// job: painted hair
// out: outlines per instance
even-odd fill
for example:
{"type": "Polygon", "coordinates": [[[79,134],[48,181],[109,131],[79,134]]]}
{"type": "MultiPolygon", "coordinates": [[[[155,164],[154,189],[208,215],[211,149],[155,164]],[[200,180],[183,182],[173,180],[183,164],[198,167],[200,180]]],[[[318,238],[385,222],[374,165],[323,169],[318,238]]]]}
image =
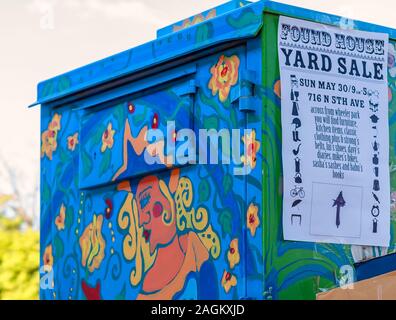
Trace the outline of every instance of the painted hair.
{"type": "MultiPolygon", "coordinates": [[[[179,180],[173,197],[171,192],[166,184],[163,180],[159,181],[160,190],[170,203],[171,212],[164,212],[162,216],[164,224],[169,225],[173,224],[175,219],[177,229],[179,233],[195,232],[214,259],[218,258],[221,250],[219,238],[217,234],[213,229],[209,222],[209,216],[206,208],[202,207],[196,209],[192,207],[194,197],[193,192],[192,183],[190,179],[184,177],[179,180]]],[[[151,255],[149,245],[144,239],[143,234],[143,227],[139,226],[139,215],[135,198],[129,187],[127,197],[120,211],[118,218],[118,224],[121,229],[127,231],[123,243],[123,253],[126,260],[131,261],[135,260],[135,267],[131,272],[130,277],[130,281],[133,286],[138,286],[142,280],[143,274],[151,268],[154,262],[157,253],[156,251],[151,255]]]]}

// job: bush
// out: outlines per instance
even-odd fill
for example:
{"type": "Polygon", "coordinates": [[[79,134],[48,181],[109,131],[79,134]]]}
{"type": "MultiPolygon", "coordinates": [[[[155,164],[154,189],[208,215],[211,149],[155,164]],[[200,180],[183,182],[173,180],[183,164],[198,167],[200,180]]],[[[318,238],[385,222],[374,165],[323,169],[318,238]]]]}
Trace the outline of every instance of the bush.
{"type": "Polygon", "coordinates": [[[22,219],[10,219],[0,216],[0,300],[36,300],[39,296],[39,232],[29,229],[21,231],[22,219]]]}

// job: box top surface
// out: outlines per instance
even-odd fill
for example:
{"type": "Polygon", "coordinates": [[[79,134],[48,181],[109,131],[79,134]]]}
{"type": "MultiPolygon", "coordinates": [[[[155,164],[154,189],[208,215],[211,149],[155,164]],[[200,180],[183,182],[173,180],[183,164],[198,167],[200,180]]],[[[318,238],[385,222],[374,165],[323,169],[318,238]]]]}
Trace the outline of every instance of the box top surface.
{"type": "MultiPolygon", "coordinates": [[[[281,15],[310,20],[315,22],[338,26],[345,24],[345,18],[320,12],[269,1],[261,1],[250,4],[246,1],[232,1],[232,2],[207,11],[198,15],[159,30],[157,39],[152,41],[74,70],[42,82],[38,86],[38,99],[32,106],[51,102],[78,94],[97,86],[102,85],[165,62],[182,57],[194,52],[226,42],[255,37],[260,31],[263,25],[264,11],[272,12],[281,15]]],[[[366,31],[388,33],[392,39],[396,39],[396,30],[377,25],[354,20],[348,20],[348,26],[354,29],[366,31]]]]}
{"type": "Polygon", "coordinates": [[[157,38],[159,38],[170,34],[187,28],[202,22],[212,19],[216,17],[227,13],[233,10],[238,9],[251,3],[251,1],[232,0],[223,4],[182,20],[160,29],[157,32],[157,38]]]}

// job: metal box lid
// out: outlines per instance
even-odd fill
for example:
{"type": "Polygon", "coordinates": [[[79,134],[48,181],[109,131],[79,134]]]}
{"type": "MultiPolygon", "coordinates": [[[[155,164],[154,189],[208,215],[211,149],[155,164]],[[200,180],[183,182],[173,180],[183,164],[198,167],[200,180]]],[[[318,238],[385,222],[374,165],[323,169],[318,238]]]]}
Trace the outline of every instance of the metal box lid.
{"type": "MultiPolygon", "coordinates": [[[[233,1],[199,15],[195,25],[191,22],[195,19],[190,17],[191,25],[186,24],[183,29],[183,21],[164,28],[158,31],[159,38],[147,43],[50,79],[39,83],[37,101],[30,106],[47,103],[51,103],[78,95],[93,94],[90,90],[95,87],[107,85],[104,89],[110,89],[108,85],[133,74],[163,63],[183,57],[201,50],[228,42],[255,37],[260,31],[263,25],[264,12],[269,12],[336,26],[343,26],[346,18],[269,1],[261,1],[249,4],[244,1],[233,1]],[[200,15],[206,18],[200,22],[200,15]],[[216,17],[212,11],[216,9],[216,17]]],[[[390,37],[396,39],[396,30],[376,25],[357,21],[349,20],[348,26],[359,30],[389,33],[390,37]]]]}
{"type": "Polygon", "coordinates": [[[159,38],[167,35],[187,28],[214,18],[227,13],[233,10],[238,9],[252,2],[250,1],[232,0],[216,7],[195,15],[186,19],[184,19],[170,25],[160,29],[157,32],[157,38],[159,38]]]}

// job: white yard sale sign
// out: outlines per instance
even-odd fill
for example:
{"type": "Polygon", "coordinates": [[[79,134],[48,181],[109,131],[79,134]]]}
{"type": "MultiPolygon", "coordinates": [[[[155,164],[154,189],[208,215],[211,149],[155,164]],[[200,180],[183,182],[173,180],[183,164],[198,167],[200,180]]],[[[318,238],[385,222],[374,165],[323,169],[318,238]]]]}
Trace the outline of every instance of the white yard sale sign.
{"type": "Polygon", "coordinates": [[[390,246],[390,189],[389,156],[388,91],[387,78],[388,34],[346,30],[319,24],[284,17],[280,17],[279,28],[279,54],[282,89],[282,117],[284,186],[283,219],[284,236],[285,240],[376,246],[390,246]]]}

